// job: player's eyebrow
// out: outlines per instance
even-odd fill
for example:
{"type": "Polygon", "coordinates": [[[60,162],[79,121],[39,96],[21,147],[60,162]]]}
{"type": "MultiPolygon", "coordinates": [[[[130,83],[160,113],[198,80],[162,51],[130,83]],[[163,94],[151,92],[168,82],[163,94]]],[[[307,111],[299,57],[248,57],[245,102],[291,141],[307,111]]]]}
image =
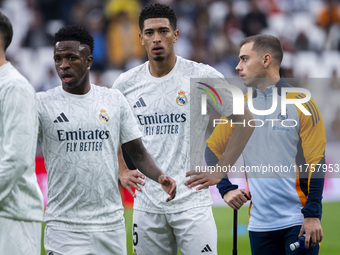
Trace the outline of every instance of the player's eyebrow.
{"type": "Polygon", "coordinates": [[[171,28],[167,27],[160,27],[156,28],[148,28],[143,31],[150,31],[159,30],[163,30],[168,29],[168,30],[171,28]]]}
{"type": "Polygon", "coordinates": [[[248,55],[247,55],[243,54],[245,55],[240,55],[239,58],[240,59],[246,58],[250,56],[248,55]]]}

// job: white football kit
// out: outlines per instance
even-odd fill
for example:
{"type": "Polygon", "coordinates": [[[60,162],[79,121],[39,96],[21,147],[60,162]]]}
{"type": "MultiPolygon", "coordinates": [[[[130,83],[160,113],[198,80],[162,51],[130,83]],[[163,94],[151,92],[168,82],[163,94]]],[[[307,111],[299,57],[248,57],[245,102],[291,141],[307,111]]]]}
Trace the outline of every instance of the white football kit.
{"type": "MultiPolygon", "coordinates": [[[[222,82],[223,76],[210,66],[183,59],[177,55],[176,64],[170,73],[160,78],[153,77],[149,71],[149,61],[120,75],[112,87],[118,89],[123,93],[132,109],[143,135],[142,139],[146,148],[154,157],[159,166],[165,173],[176,181],[177,191],[175,199],[167,203],[166,199],[167,195],[163,191],[160,185],[147,178],[141,192],[136,191],[136,198],[134,202],[134,231],[139,235],[138,244],[134,243],[137,254],[147,254],[147,252],[157,252],[153,254],[174,254],[170,252],[166,253],[162,249],[163,243],[148,243],[147,238],[143,238],[144,233],[139,226],[148,222],[146,218],[148,214],[178,214],[194,208],[210,207],[212,202],[208,188],[197,192],[195,188],[190,189],[184,185],[186,172],[190,170],[190,164],[193,160],[191,156],[198,155],[194,161],[194,165],[201,165],[204,147],[204,132],[209,120],[209,115],[198,114],[191,116],[195,109],[190,109],[190,103],[201,101],[191,97],[194,93],[190,93],[191,79],[204,81],[208,78],[216,78],[222,82]],[[199,129],[190,129],[191,126],[200,127],[199,129]],[[144,222],[136,220],[144,217],[144,222]],[[135,214],[142,213],[142,217],[135,214]],[[190,136],[195,138],[194,143],[190,136]],[[148,250],[152,246],[154,250],[148,250]],[[192,153],[195,148],[196,152],[192,153]]],[[[224,116],[232,115],[232,98],[227,89],[219,90],[219,96],[224,100],[223,104],[215,104],[209,99],[207,104],[213,107],[224,116]]],[[[177,246],[181,251],[187,250],[189,245],[192,254],[196,254],[202,250],[206,244],[201,242],[197,244],[194,239],[190,243],[186,243],[186,249],[181,247],[181,240],[184,236],[175,234],[177,246]]],[[[216,233],[209,235],[203,225],[200,229],[191,227],[196,236],[206,236],[208,245],[216,254],[216,233]]],[[[162,225],[167,224],[174,228],[180,228],[185,225],[171,226],[170,222],[165,221],[162,225]]],[[[155,233],[154,239],[158,239],[159,233],[155,233]]],[[[217,232],[215,227],[213,232],[217,232]]],[[[191,213],[189,217],[193,217],[191,213]]]]}
{"type": "Polygon", "coordinates": [[[41,222],[43,219],[43,197],[37,182],[37,178],[35,172],[35,159],[38,123],[37,110],[35,92],[30,83],[8,62],[0,66],[0,254],[9,254],[13,255],[24,254],[40,255],[41,239],[41,222]]]}
{"type": "MultiPolygon", "coordinates": [[[[132,112],[123,95],[117,90],[113,90],[91,84],[91,90],[86,95],[76,95],[68,93],[60,86],[45,92],[38,93],[38,108],[40,125],[39,130],[39,136],[42,146],[48,178],[48,201],[45,214],[45,221],[47,228],[58,231],[81,232],[91,232],[114,231],[124,227],[123,207],[118,187],[118,165],[117,156],[119,143],[123,144],[130,141],[142,137],[132,112]]],[[[45,244],[54,243],[45,240],[45,244]]],[[[49,245],[48,249],[54,250],[49,245]]],[[[48,235],[53,238],[53,234],[48,235]]],[[[120,254],[118,250],[116,254],[120,254]]]]}

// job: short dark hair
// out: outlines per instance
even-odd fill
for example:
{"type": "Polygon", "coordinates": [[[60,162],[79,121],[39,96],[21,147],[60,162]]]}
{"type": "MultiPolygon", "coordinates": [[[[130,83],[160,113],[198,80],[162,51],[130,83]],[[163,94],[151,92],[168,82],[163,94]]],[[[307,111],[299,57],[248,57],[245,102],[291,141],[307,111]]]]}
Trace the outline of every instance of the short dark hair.
{"type": "Polygon", "coordinates": [[[240,46],[241,47],[245,44],[252,42],[254,43],[253,45],[252,50],[256,51],[258,54],[263,54],[269,53],[277,63],[279,65],[281,64],[283,57],[283,51],[282,46],[279,39],[277,37],[269,35],[256,35],[245,38],[241,41],[240,46]]]}
{"type": "Polygon", "coordinates": [[[6,50],[11,43],[13,36],[13,30],[12,25],[9,19],[4,13],[0,11],[0,34],[2,37],[4,49],[5,52],[6,50]]]}
{"type": "Polygon", "coordinates": [[[149,5],[142,10],[139,16],[139,23],[140,31],[143,31],[144,23],[145,20],[152,18],[166,18],[169,20],[170,24],[175,31],[177,27],[177,18],[173,10],[169,6],[162,4],[157,3],[155,4],[149,5]]]}
{"type": "Polygon", "coordinates": [[[72,25],[70,26],[63,27],[55,34],[54,43],[55,44],[61,41],[79,41],[81,45],[82,44],[88,45],[90,48],[91,54],[93,54],[94,46],[94,40],[91,34],[84,28],[80,26],[76,25],[72,25]]]}

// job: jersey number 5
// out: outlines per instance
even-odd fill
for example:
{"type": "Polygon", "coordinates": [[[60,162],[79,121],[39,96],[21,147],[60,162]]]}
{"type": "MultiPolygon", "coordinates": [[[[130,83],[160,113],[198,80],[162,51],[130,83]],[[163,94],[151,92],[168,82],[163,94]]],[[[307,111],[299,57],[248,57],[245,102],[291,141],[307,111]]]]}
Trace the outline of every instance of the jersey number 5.
{"type": "Polygon", "coordinates": [[[133,224],[133,244],[135,247],[138,243],[138,235],[136,230],[137,226],[137,224],[133,224]]]}

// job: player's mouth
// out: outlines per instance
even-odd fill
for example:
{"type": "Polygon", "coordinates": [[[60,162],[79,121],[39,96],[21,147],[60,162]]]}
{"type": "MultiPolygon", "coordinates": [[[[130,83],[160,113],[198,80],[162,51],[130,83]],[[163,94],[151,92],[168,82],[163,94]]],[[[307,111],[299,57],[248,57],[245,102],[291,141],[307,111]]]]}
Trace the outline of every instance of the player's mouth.
{"type": "Polygon", "coordinates": [[[73,77],[72,75],[68,74],[62,74],[61,77],[62,82],[66,83],[70,83],[72,81],[73,77]]]}
{"type": "Polygon", "coordinates": [[[159,54],[163,52],[164,48],[161,46],[156,46],[152,48],[152,52],[156,54],[159,54]]]}

